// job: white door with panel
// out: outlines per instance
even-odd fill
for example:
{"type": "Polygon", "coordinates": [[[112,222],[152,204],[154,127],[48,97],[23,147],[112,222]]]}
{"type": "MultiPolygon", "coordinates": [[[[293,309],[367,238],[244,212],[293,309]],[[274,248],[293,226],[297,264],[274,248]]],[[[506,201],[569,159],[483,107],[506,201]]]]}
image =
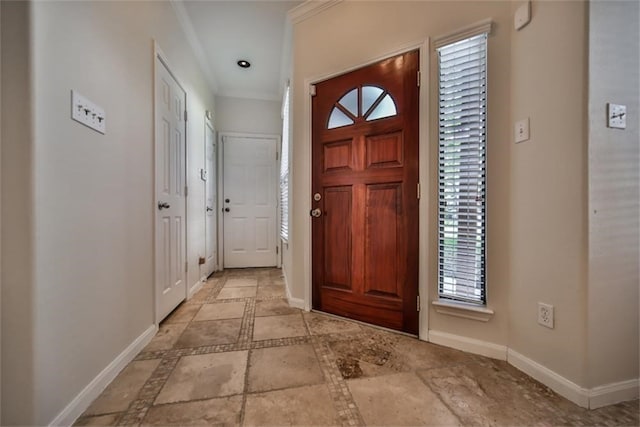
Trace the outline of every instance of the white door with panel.
{"type": "Polygon", "coordinates": [[[186,188],[186,125],[185,120],[186,94],[160,58],[156,57],[155,106],[155,132],[156,228],[155,232],[156,286],[157,322],[162,320],[182,301],[186,298],[186,188]]]}
{"type": "Polygon", "coordinates": [[[223,136],[224,161],[223,194],[224,248],[224,267],[230,268],[277,266],[276,248],[278,244],[276,236],[277,201],[277,137],[247,137],[223,136]]]}
{"type": "Polygon", "coordinates": [[[205,246],[206,257],[205,264],[205,273],[207,277],[216,270],[218,261],[217,252],[217,185],[217,154],[214,131],[209,122],[207,122],[205,128],[205,168],[206,172],[205,209],[206,213],[205,232],[206,233],[205,246]]]}

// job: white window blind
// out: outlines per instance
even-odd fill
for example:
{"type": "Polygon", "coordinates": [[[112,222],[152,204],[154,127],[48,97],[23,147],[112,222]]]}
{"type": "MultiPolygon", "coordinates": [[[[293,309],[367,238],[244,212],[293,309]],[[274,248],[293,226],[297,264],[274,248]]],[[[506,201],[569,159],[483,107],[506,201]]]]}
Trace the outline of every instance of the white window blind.
{"type": "Polygon", "coordinates": [[[485,278],[486,136],[486,105],[487,33],[438,47],[439,91],[439,297],[477,304],[486,304],[485,278]]]}
{"type": "Polygon", "coordinates": [[[280,231],[280,235],[283,240],[287,241],[289,237],[289,199],[288,195],[289,185],[289,86],[287,86],[283,101],[283,108],[282,113],[283,117],[282,140],[281,154],[280,171],[280,216],[281,222],[280,231]]]}

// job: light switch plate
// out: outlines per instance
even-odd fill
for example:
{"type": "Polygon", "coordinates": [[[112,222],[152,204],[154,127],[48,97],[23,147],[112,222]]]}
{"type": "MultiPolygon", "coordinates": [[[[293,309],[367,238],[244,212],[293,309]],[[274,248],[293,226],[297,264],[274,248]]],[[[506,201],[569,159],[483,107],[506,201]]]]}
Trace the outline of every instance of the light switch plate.
{"type": "Polygon", "coordinates": [[[106,117],[104,109],[90,101],[76,91],[72,90],[71,93],[71,118],[76,121],[103,134],[106,134],[106,117]]]}
{"type": "Polygon", "coordinates": [[[515,30],[519,30],[525,26],[530,22],[530,1],[527,1],[517,9],[514,15],[514,26],[515,30]]]}
{"type": "Polygon", "coordinates": [[[530,135],[529,122],[529,118],[525,118],[515,123],[514,130],[514,136],[516,144],[517,143],[523,142],[530,139],[530,135]]]}
{"type": "Polygon", "coordinates": [[[609,103],[607,106],[607,113],[608,121],[607,125],[609,128],[626,129],[626,105],[621,105],[609,103]]]}

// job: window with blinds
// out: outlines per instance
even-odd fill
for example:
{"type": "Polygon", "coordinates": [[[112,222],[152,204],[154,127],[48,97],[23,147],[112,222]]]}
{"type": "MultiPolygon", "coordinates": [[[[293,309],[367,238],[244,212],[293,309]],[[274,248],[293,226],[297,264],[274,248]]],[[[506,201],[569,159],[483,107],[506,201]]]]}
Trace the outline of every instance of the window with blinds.
{"type": "Polygon", "coordinates": [[[438,47],[439,97],[439,297],[477,304],[486,304],[485,273],[486,177],[486,106],[487,34],[483,33],[466,39],[438,47]]]}
{"type": "Polygon", "coordinates": [[[289,199],[288,195],[289,185],[289,86],[287,86],[284,96],[282,114],[283,118],[282,139],[280,170],[280,236],[284,241],[288,241],[289,235],[289,199]]]}

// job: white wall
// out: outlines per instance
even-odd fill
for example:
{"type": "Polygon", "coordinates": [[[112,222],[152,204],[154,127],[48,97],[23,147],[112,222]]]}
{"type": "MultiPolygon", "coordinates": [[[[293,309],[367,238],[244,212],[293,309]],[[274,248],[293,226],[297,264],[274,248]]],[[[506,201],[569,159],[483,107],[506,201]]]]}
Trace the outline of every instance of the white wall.
{"type": "Polygon", "coordinates": [[[637,378],[639,374],[639,291],[640,185],[639,113],[640,83],[640,8],[638,2],[616,1],[591,1],[589,15],[589,210],[589,229],[588,360],[589,372],[588,385],[592,387],[637,378]],[[621,130],[606,127],[606,106],[608,102],[627,105],[627,129],[621,130]]]}
{"type": "MultiPolygon", "coordinates": [[[[14,93],[3,92],[3,113],[18,108],[27,129],[13,129],[21,132],[23,146],[3,146],[3,184],[10,178],[25,195],[2,192],[4,208],[6,200],[23,202],[1,219],[17,232],[3,234],[3,246],[18,249],[11,257],[3,250],[2,346],[3,380],[3,424],[48,424],[90,381],[154,322],[153,295],[154,226],[153,185],[153,39],[157,40],[187,93],[190,120],[187,132],[189,156],[189,264],[197,267],[197,254],[204,254],[204,210],[203,185],[196,175],[204,163],[204,111],[213,108],[214,99],[168,2],[46,2],[3,4],[3,23],[16,33],[7,53],[3,44],[3,61],[19,48],[24,75],[2,75],[3,81],[20,82],[14,93]],[[101,135],[69,119],[70,89],[77,90],[107,110],[107,134],[101,135]],[[18,25],[13,21],[19,14],[24,20],[18,25]],[[7,9],[15,15],[7,17],[7,9]]],[[[190,286],[201,277],[197,269],[189,270],[190,286]]]]}
{"type": "Polygon", "coordinates": [[[281,101],[274,101],[251,99],[216,96],[216,115],[215,120],[218,132],[259,133],[277,135],[281,134],[282,130],[281,105],[281,101]]]}

